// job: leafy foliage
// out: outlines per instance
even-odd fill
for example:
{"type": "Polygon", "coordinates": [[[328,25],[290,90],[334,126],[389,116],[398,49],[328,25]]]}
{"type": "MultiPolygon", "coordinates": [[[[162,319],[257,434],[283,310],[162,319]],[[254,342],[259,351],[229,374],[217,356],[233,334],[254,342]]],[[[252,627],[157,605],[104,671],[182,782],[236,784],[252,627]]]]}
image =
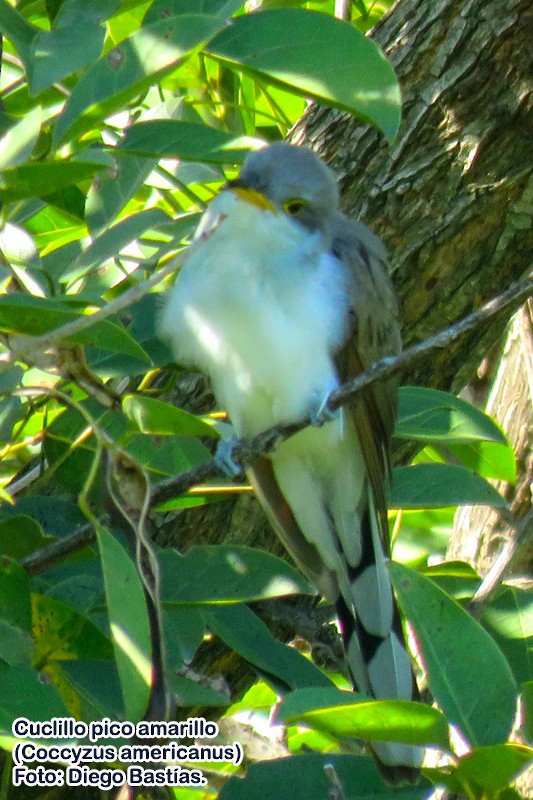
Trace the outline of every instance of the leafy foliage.
{"type": "MultiPolygon", "coordinates": [[[[157,293],[144,292],[127,311],[65,337],[55,333],[66,324],[82,320],[152,274],[186,244],[206,204],[252,148],[284,136],[312,98],[352,113],[393,138],[400,122],[400,91],[390,64],[364,33],[386,9],[378,3],[353,2],[353,24],[333,19],[333,0],[264,0],[256,14],[238,0],[60,0],[11,3],[0,0],[0,28],[5,36],[1,78],[0,145],[0,331],[4,334],[0,351],[0,553],[0,742],[7,753],[15,745],[10,726],[19,715],[40,721],[55,717],[141,719],[149,700],[155,655],[147,588],[139,569],[148,551],[136,559],[127,535],[131,496],[142,509],[148,485],[189,469],[209,457],[208,444],[224,425],[216,416],[195,416],[169,402],[175,375],[163,370],[172,360],[156,335],[157,293]],[[119,524],[108,515],[107,494],[113,494],[127,521],[119,524]],[[83,549],[55,553],[74,537],[83,542],[83,549]],[[52,334],[47,346],[35,349],[32,337],[52,334]],[[53,553],[35,567],[36,552],[53,553]],[[98,549],[85,532],[96,527],[98,549]],[[104,480],[104,453],[112,463],[104,480]]],[[[285,726],[290,757],[251,766],[244,779],[220,772],[220,800],[263,798],[275,784],[278,797],[324,798],[329,761],[349,797],[423,798],[432,782],[465,791],[470,798],[510,797],[509,783],[532,753],[528,748],[508,743],[519,686],[523,686],[527,730],[531,732],[530,598],[518,588],[501,587],[476,623],[463,607],[480,583],[477,574],[460,564],[427,568],[427,554],[441,554],[455,505],[477,503],[506,504],[486,478],[514,480],[514,455],[504,435],[487,415],[450,395],[418,387],[402,388],[396,437],[423,444],[413,464],[395,471],[392,494],[396,555],[415,545],[411,568],[395,564],[392,573],[401,604],[416,631],[430,689],[440,710],[425,705],[370,700],[340,691],[329,676],[295,648],[279,643],[246,603],[310,590],[305,581],[280,558],[239,546],[197,547],[184,554],[157,550],[167,682],[183,708],[229,706],[228,692],[192,678],[188,667],[206,636],[214,635],[251,664],[261,679],[226,715],[251,710],[258,720],[277,704],[273,689],[284,697],[276,719],[285,726]],[[369,759],[353,754],[353,737],[429,744],[449,753],[451,723],[468,739],[471,753],[431,771],[418,787],[389,789],[369,759]]],[[[190,493],[169,503],[177,508],[224,500],[224,487],[215,483],[213,493],[190,493]]],[[[176,789],[178,800],[207,798],[203,789],[176,789]]]]}

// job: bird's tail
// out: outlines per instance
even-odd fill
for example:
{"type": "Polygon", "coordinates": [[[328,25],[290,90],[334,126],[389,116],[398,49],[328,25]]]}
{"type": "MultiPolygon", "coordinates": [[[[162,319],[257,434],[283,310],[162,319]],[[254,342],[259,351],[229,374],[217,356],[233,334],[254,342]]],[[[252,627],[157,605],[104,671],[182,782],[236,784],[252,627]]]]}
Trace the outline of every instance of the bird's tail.
{"type": "MultiPolygon", "coordinates": [[[[355,689],[377,699],[419,699],[418,689],[406,645],[387,567],[383,541],[372,497],[371,493],[361,521],[361,558],[356,567],[348,566],[348,585],[341,586],[341,594],[337,603],[337,611],[342,631],[350,675],[355,689]]],[[[370,745],[381,772],[390,783],[413,782],[417,779],[423,756],[423,748],[395,743],[373,742],[370,745]]]]}

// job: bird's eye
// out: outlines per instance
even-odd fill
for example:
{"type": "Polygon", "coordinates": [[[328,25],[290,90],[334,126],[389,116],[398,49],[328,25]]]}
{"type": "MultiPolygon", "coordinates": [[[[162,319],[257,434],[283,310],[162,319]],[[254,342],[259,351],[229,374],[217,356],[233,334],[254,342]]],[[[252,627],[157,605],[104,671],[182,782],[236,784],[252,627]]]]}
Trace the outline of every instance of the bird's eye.
{"type": "Polygon", "coordinates": [[[303,208],[305,208],[307,204],[303,198],[291,198],[290,200],[286,201],[283,205],[284,210],[291,216],[297,216],[303,208]]]}

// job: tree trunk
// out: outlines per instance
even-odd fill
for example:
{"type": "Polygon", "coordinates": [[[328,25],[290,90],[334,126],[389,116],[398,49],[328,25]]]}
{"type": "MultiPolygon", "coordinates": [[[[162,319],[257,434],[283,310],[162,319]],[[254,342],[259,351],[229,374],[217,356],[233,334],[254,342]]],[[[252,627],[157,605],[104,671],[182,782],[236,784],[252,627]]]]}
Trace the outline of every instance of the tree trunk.
{"type": "MultiPolygon", "coordinates": [[[[528,272],[532,247],[533,181],[531,175],[531,99],[527,82],[531,76],[533,29],[533,14],[529,0],[410,0],[401,0],[372,33],[397,70],[404,97],[404,115],[398,138],[390,148],[376,132],[342,112],[312,106],[292,131],[291,141],[312,146],[340,174],[344,208],[349,214],[364,220],[385,242],[390,252],[392,276],[400,299],[405,345],[418,341],[461,318],[528,272]]],[[[193,543],[236,541],[282,552],[254,499],[247,494],[239,499],[190,511],[163,522],[158,540],[185,549],[193,543]]],[[[470,380],[483,357],[500,336],[508,320],[500,318],[436,357],[416,363],[404,377],[404,382],[458,390],[470,380]]],[[[250,678],[243,664],[216,653],[217,669],[222,669],[230,685],[241,688],[250,678]]],[[[184,385],[180,403],[186,405],[187,389],[184,385]]],[[[202,652],[201,669],[207,669],[208,660],[202,652]]]]}
{"type": "MultiPolygon", "coordinates": [[[[400,300],[404,344],[422,340],[468,313],[530,270],[533,239],[532,119],[533,10],[529,0],[438,0],[430,5],[424,0],[400,0],[374,30],[372,35],[395,67],[403,93],[403,120],[396,142],[389,148],[380,135],[343,113],[312,106],[292,131],[291,141],[307,144],[320,153],[340,176],[345,212],[366,222],[385,241],[390,253],[392,275],[400,300]]],[[[459,391],[468,381],[492,343],[498,338],[507,320],[503,319],[439,355],[414,366],[406,377],[413,382],[459,391]]]]}

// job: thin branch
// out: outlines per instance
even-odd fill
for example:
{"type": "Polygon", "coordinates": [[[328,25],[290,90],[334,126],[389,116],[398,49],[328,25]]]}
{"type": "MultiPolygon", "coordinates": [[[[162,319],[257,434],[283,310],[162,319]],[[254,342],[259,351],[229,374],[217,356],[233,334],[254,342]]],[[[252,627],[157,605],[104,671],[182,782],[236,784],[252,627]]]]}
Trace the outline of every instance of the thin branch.
{"type": "MultiPolygon", "coordinates": [[[[529,296],[533,294],[533,276],[513,285],[509,289],[454,325],[440,332],[419,344],[412,346],[395,357],[387,357],[375,363],[372,367],[330,394],[326,406],[333,411],[353,400],[355,396],[378,381],[389,378],[416,359],[450,346],[466,334],[480,327],[489,320],[504,312],[519,306],[529,296]]],[[[307,417],[296,422],[278,424],[250,439],[238,441],[232,449],[232,459],[243,467],[250,466],[260,455],[274,451],[283,441],[311,424],[311,419],[307,417]]],[[[220,472],[214,458],[200,464],[186,472],[162,482],[152,489],[152,505],[160,504],[169,499],[183,494],[193,486],[212,477],[220,472]]]]}
{"type": "Polygon", "coordinates": [[[95,531],[92,523],[86,523],[74,533],[66,538],[57,541],[28,555],[20,560],[21,565],[29,575],[36,575],[45,571],[56,564],[64,558],[82,549],[93,542],[95,538],[95,531]]]}

